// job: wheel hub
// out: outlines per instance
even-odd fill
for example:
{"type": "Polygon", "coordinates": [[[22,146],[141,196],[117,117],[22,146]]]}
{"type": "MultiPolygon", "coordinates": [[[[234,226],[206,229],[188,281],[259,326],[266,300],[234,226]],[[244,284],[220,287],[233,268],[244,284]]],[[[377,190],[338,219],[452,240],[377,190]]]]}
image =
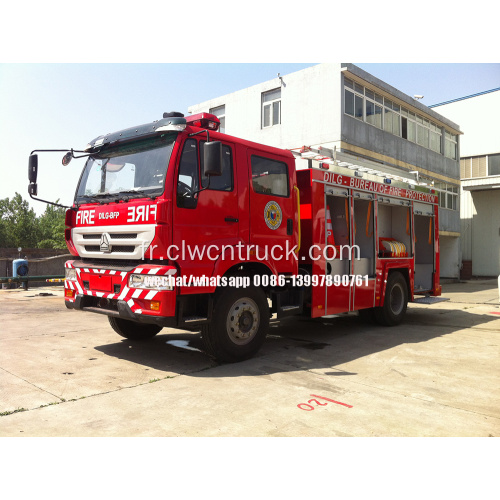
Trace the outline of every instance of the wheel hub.
{"type": "Polygon", "coordinates": [[[257,333],[260,322],[260,315],[259,310],[255,302],[249,298],[242,298],[235,302],[228,313],[226,324],[228,334],[232,342],[242,345],[250,342],[257,333]]]}

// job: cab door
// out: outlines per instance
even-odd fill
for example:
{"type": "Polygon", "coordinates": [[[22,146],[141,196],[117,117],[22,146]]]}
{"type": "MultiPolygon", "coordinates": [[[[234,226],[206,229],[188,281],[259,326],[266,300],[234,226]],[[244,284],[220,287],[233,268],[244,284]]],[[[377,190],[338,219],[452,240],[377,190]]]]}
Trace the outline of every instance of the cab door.
{"type": "Polygon", "coordinates": [[[247,155],[249,170],[249,180],[250,244],[255,246],[257,260],[264,261],[268,260],[273,262],[278,272],[289,272],[296,263],[294,258],[290,253],[295,244],[294,235],[297,231],[297,218],[294,204],[295,196],[293,189],[294,178],[290,175],[295,171],[282,157],[256,150],[249,149],[247,155]]]}
{"type": "Polygon", "coordinates": [[[235,164],[234,147],[230,142],[222,141],[222,151],[223,157],[222,176],[210,178],[210,186],[207,178],[203,177],[203,145],[205,141],[198,138],[189,138],[185,141],[181,154],[176,178],[177,186],[174,194],[173,213],[173,244],[178,250],[179,257],[177,261],[185,275],[202,276],[211,276],[220,251],[224,245],[236,245],[238,241],[238,233],[239,215],[237,195],[237,177],[235,173],[235,164]],[[208,189],[200,190],[208,186],[208,189]]]}

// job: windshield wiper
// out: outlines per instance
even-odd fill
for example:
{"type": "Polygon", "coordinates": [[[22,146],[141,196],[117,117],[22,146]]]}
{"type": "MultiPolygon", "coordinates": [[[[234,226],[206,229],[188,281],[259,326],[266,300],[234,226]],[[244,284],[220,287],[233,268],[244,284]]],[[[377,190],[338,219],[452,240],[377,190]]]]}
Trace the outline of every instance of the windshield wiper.
{"type": "Polygon", "coordinates": [[[121,192],[116,193],[117,195],[126,194],[135,194],[141,196],[149,197],[150,199],[154,200],[159,195],[155,194],[147,193],[146,190],[139,188],[134,188],[134,189],[119,191],[121,192]]]}
{"type": "Polygon", "coordinates": [[[101,204],[105,203],[109,203],[109,201],[107,202],[99,198],[104,198],[110,196],[115,196],[111,193],[107,192],[103,193],[97,193],[90,195],[82,195],[77,198],[81,199],[83,198],[90,201],[91,202],[101,203],[101,204]]]}

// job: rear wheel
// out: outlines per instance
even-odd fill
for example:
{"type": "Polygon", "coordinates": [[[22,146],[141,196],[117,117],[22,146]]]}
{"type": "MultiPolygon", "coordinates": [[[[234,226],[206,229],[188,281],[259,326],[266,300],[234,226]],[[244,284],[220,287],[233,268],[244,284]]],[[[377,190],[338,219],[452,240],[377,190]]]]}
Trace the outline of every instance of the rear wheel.
{"type": "Polygon", "coordinates": [[[215,299],[215,304],[211,323],[203,326],[202,335],[206,351],[219,362],[238,362],[252,357],[260,348],[265,340],[269,323],[269,308],[266,296],[262,289],[255,287],[243,289],[224,288],[215,299]]]}
{"type": "Polygon", "coordinates": [[[119,318],[108,316],[109,322],[114,331],[123,337],[132,340],[146,340],[151,338],[161,331],[162,327],[152,324],[145,324],[119,318]]]}
{"type": "Polygon", "coordinates": [[[381,307],[374,308],[375,318],[379,324],[387,326],[394,326],[400,324],[406,312],[408,300],[408,290],[406,281],[403,275],[399,272],[392,272],[389,276],[387,281],[384,305],[381,307]]]}

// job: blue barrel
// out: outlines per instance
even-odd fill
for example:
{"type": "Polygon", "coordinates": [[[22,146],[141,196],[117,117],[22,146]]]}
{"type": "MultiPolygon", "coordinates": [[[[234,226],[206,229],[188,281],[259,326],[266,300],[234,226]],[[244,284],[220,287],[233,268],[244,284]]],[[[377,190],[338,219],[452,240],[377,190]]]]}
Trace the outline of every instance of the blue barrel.
{"type": "Polygon", "coordinates": [[[28,275],[28,261],[25,259],[17,259],[13,261],[13,277],[24,277],[28,275]]]}

